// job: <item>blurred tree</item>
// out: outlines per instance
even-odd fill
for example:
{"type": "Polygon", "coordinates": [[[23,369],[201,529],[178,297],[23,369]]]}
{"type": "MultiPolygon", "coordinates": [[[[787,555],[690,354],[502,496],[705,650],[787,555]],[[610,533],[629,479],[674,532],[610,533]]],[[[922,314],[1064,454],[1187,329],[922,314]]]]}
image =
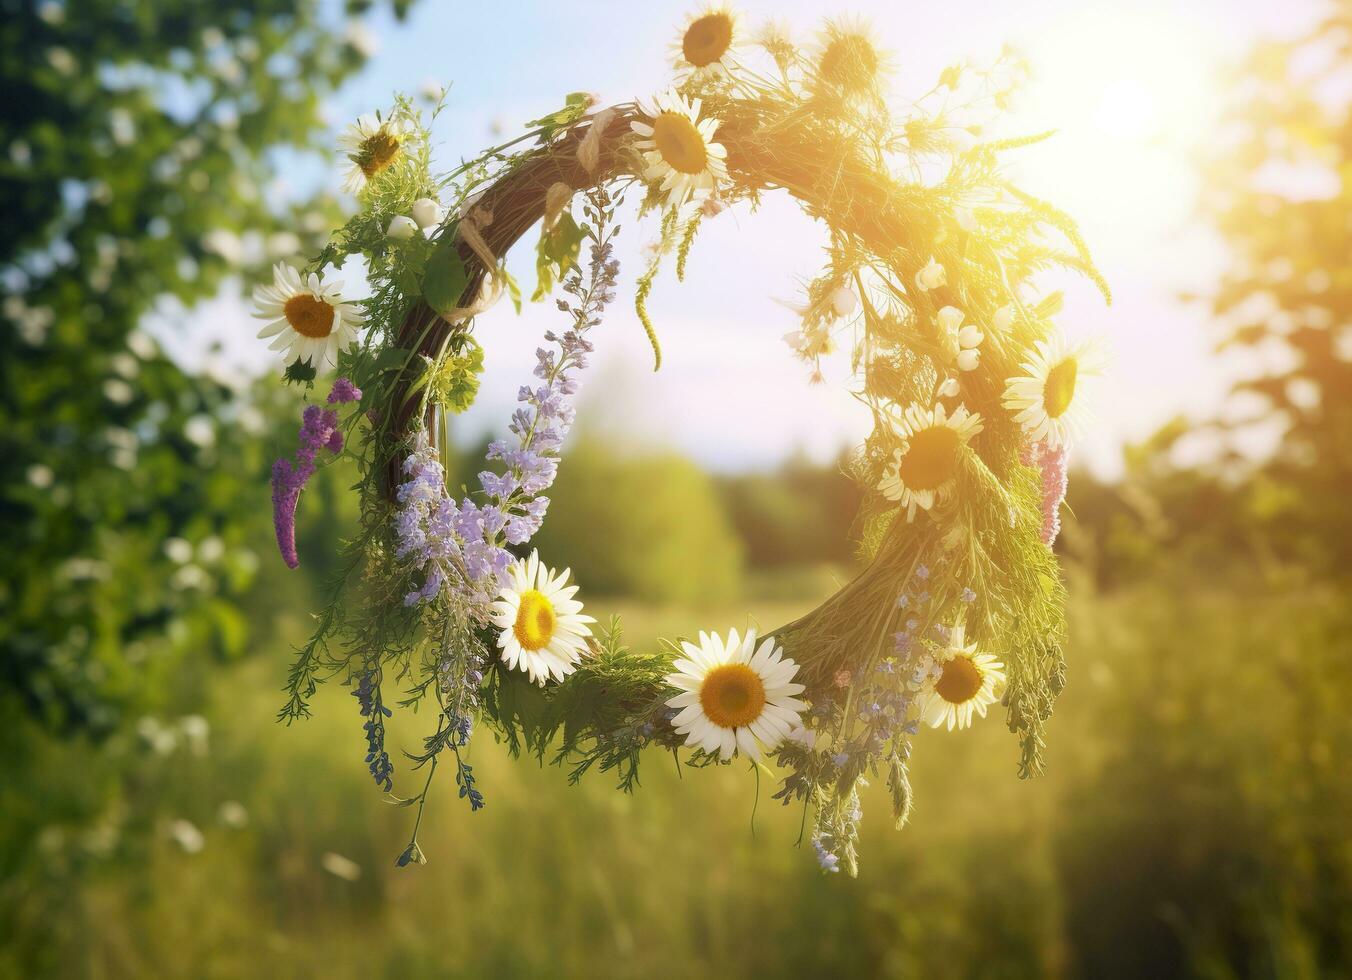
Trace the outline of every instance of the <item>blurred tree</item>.
{"type": "Polygon", "coordinates": [[[802,458],[794,458],[773,474],[753,473],[720,478],[718,486],[738,535],[745,546],[748,563],[755,567],[820,562],[848,562],[852,556],[851,528],[859,505],[859,487],[836,466],[821,468],[802,458]]]}
{"type": "Polygon", "coordinates": [[[1352,240],[1352,95],[1345,81],[1352,58],[1352,3],[1342,0],[1313,32],[1294,40],[1261,44],[1243,65],[1233,82],[1234,108],[1208,167],[1204,206],[1233,251],[1233,261],[1210,303],[1231,331],[1221,348],[1243,351],[1260,364],[1234,390],[1240,411],[1247,402],[1254,410],[1229,430],[1276,423],[1281,433],[1274,455],[1256,472],[1242,465],[1248,519],[1266,531],[1264,542],[1277,556],[1344,572],[1352,568],[1352,509],[1346,505],[1352,478],[1352,268],[1346,260],[1352,240]]]}
{"type": "MultiPolygon", "coordinates": [[[[49,728],[108,730],[131,703],[143,703],[186,651],[235,652],[245,641],[245,624],[232,600],[249,578],[254,558],[244,546],[242,526],[264,509],[262,419],[225,385],[189,376],[136,327],[149,310],[177,309],[190,327],[192,303],[217,292],[230,274],[256,275],[269,260],[298,254],[330,225],[331,200],[287,201],[269,181],[276,170],[275,148],[304,148],[321,132],[320,101],[363,62],[370,42],[361,23],[324,15],[317,0],[0,0],[0,75],[6,99],[0,118],[0,483],[6,557],[0,575],[0,683],[49,728]]],[[[368,3],[349,3],[346,14],[360,13],[368,3]]],[[[393,0],[398,15],[409,0],[393,0]]]]}
{"type": "Polygon", "coordinates": [[[543,559],[556,562],[565,555],[578,580],[592,594],[630,595],[651,601],[691,602],[724,600],[737,593],[741,582],[742,550],[709,477],[690,461],[672,454],[623,459],[599,447],[583,443],[569,450],[560,471],[548,519],[536,540],[543,559]]]}

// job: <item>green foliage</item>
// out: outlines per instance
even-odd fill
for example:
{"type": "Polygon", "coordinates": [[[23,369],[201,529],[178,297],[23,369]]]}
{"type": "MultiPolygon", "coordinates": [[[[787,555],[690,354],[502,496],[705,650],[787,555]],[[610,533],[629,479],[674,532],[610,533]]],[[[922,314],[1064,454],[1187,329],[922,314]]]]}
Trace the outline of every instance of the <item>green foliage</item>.
{"type": "Polygon", "coordinates": [[[684,281],[687,261],[699,229],[702,216],[702,212],[697,212],[687,222],[678,247],[677,254],[676,273],[678,281],[684,281]]]}
{"type": "Polygon", "coordinates": [[[637,787],[640,750],[647,745],[665,710],[662,698],[653,698],[672,666],[670,654],[635,652],[624,645],[618,618],[613,616],[607,628],[599,631],[588,656],[565,685],[542,690],[517,672],[496,671],[484,692],[484,711],[495,721],[513,756],[526,752],[569,769],[569,783],[577,783],[590,769],[615,773],[619,788],[627,793],[637,787]]]}
{"type": "Polygon", "coordinates": [[[1246,534],[1258,544],[1260,559],[1310,565],[1323,574],[1346,575],[1352,568],[1352,511],[1345,505],[1352,478],[1352,354],[1345,325],[1352,311],[1344,261],[1347,241],[1346,215],[1352,200],[1351,98],[1339,82],[1347,63],[1346,33],[1352,23],[1352,10],[1341,2],[1307,35],[1261,44],[1235,73],[1228,129],[1238,137],[1210,158],[1203,185],[1203,207],[1236,258],[1207,300],[1225,333],[1217,352],[1241,364],[1234,408],[1217,427],[1229,450],[1217,463],[1223,479],[1246,483],[1246,534]],[[1281,434],[1270,459],[1254,468],[1244,448],[1255,431],[1281,434]],[[1307,180],[1268,180],[1272,174],[1317,174],[1329,190],[1311,195],[1307,180]]]}
{"type": "Polygon", "coordinates": [[[566,95],[564,107],[537,119],[529,121],[525,124],[527,128],[539,130],[540,141],[546,141],[556,133],[567,128],[581,119],[593,103],[590,94],[586,92],[573,92],[566,95]]]}
{"type": "Polygon", "coordinates": [[[480,386],[480,377],[484,368],[484,352],[482,346],[469,334],[454,336],[439,362],[433,366],[428,383],[428,397],[454,414],[464,412],[474,401],[480,386]]]}
{"type": "Polygon", "coordinates": [[[438,313],[446,313],[458,307],[469,284],[469,273],[457,249],[457,241],[453,227],[439,239],[424,268],[422,296],[431,308],[438,313]]]}
{"type": "Polygon", "coordinates": [[[273,176],[269,155],[280,147],[304,150],[321,130],[320,104],[363,60],[312,4],[271,0],[203,5],[148,2],[30,3],[0,2],[0,81],[10,107],[0,128],[0,282],[4,322],[0,345],[0,479],[10,555],[0,575],[0,676],[20,706],[54,728],[109,731],[128,709],[163,698],[166,679],[185,657],[238,655],[247,643],[236,604],[257,560],[245,530],[260,521],[270,451],[258,436],[257,409],[246,409],[224,385],[184,374],[136,326],[152,310],[169,311],[169,322],[191,322],[191,304],[216,293],[228,276],[260,277],[268,263],[314,247],[336,207],[327,199],[293,201],[279,209],[261,193],[273,176]]]}
{"type": "Polygon", "coordinates": [[[1106,651],[1077,694],[1102,729],[1068,787],[1056,858],[1065,893],[1073,971],[1084,976],[1338,976],[1352,961],[1352,925],[1342,913],[1352,895],[1352,861],[1342,833],[1352,809],[1352,785],[1341,762],[1352,749],[1352,723],[1343,705],[1352,685],[1352,662],[1344,655],[1352,639],[1352,621],[1345,595],[1323,586],[1284,595],[1246,578],[1163,571],[1151,589],[1136,589],[1078,612],[1075,632],[1083,644],[1106,651]]]}
{"type": "MultiPolygon", "coordinates": [[[[259,659],[212,673],[209,752],[196,754],[173,713],[159,719],[180,741],[163,754],[141,735],[118,741],[116,754],[93,754],[86,740],[33,740],[26,720],[0,736],[10,766],[0,791],[0,869],[11,886],[0,894],[0,974],[22,976],[120,975],[129,959],[154,976],[196,976],[205,962],[222,975],[361,977],[395,972],[622,977],[674,975],[947,977],[1340,976],[1352,958],[1345,913],[1352,881],[1343,831],[1351,805],[1342,761],[1352,754],[1352,723],[1342,706],[1352,683],[1344,651],[1352,633],[1345,597],[1330,589],[1293,594],[1252,581],[1165,573],[1105,596],[1077,580],[1071,604],[1074,694],[1058,709],[1051,773],[1032,783],[1009,781],[1006,736],[993,724],[959,737],[923,732],[907,775],[919,797],[903,837],[892,831],[890,791],[881,779],[860,793],[870,815],[859,828],[868,857],[857,881],[817,875],[797,840],[803,812],[760,802],[751,834],[752,787],[740,766],[681,773],[658,751],[644,760],[642,793],[620,797],[609,776],[568,786],[565,770],[515,763],[489,738],[478,739],[472,761],[494,793],[490,812],[470,815],[437,796],[421,834],[435,873],[408,875],[392,865],[407,836],[407,810],[370,806],[369,783],[352,765],[351,698],[340,687],[326,693],[316,719],[278,739],[270,728],[275,668],[259,659]],[[186,854],[169,830],[181,818],[203,833],[203,850],[186,854]],[[354,862],[361,876],[352,882],[330,871],[333,853],[354,862]],[[235,827],[221,818],[226,800],[241,803],[248,823],[235,827]],[[447,918],[475,940],[447,946],[447,918]]],[[[639,650],[732,613],[727,605],[662,610],[624,605],[628,643],[639,650]]],[[[396,745],[421,746],[425,718],[400,712],[390,721],[396,745]]],[[[757,620],[780,621],[794,609],[747,604],[757,620]]]]}
{"type": "Polygon", "coordinates": [[[676,455],[648,455],[619,459],[594,444],[582,443],[572,448],[561,468],[548,519],[536,540],[543,558],[570,567],[589,594],[600,595],[622,593],[653,601],[707,601],[735,596],[741,583],[741,551],[711,480],[692,463],[676,455]],[[620,505],[618,501],[633,501],[631,506],[620,505]]]}
{"type": "Polygon", "coordinates": [[[740,474],[718,478],[718,489],[739,540],[743,543],[749,566],[791,566],[815,563],[847,564],[852,557],[851,530],[861,497],[858,485],[837,466],[818,467],[801,460],[792,460],[773,472],[740,474]]]}
{"type": "Polygon", "coordinates": [[[585,232],[569,211],[564,210],[552,228],[542,230],[537,246],[537,286],[531,297],[532,301],[540,301],[552,293],[557,283],[572,269],[577,267],[585,232]]]}

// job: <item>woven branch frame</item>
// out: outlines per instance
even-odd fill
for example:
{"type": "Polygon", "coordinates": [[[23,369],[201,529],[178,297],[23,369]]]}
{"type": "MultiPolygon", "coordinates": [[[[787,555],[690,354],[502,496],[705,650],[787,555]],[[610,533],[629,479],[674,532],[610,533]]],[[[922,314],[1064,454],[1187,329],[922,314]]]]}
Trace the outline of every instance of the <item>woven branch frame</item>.
{"type": "MultiPolygon", "coordinates": [[[[830,214],[832,226],[889,258],[902,281],[911,281],[923,264],[918,251],[896,249],[891,242],[932,239],[937,222],[925,209],[908,208],[913,192],[857,155],[822,161],[801,128],[781,126],[768,130],[761,127],[755,102],[730,100],[717,106],[729,171],[738,181],[761,190],[785,189],[813,215],[830,214]],[[838,197],[818,190],[851,187],[850,208],[841,210],[838,197]]],[[[559,134],[511,172],[485,188],[474,204],[493,218],[480,232],[491,254],[502,257],[543,218],[547,189],[560,181],[580,192],[633,173],[635,162],[624,158],[631,121],[644,118],[635,104],[616,105],[559,134]],[[578,162],[577,148],[600,117],[604,124],[597,166],[589,171],[578,162]]],[[[908,561],[918,542],[900,549],[900,536],[922,537],[917,528],[899,522],[867,567],[817,609],[773,632],[792,650],[794,633],[809,632],[820,644],[820,655],[804,663],[810,679],[820,683],[845,665],[859,630],[841,628],[839,610],[863,599],[875,608],[889,608],[898,565],[908,561]]],[[[399,331],[399,346],[411,349],[421,339],[417,352],[432,358],[458,325],[446,322],[420,298],[409,311],[399,331]]],[[[456,246],[470,276],[459,305],[468,306],[478,294],[487,272],[476,251],[460,236],[456,246]]],[[[395,397],[395,403],[405,406],[392,432],[396,441],[406,432],[416,410],[417,400],[395,397]]]]}

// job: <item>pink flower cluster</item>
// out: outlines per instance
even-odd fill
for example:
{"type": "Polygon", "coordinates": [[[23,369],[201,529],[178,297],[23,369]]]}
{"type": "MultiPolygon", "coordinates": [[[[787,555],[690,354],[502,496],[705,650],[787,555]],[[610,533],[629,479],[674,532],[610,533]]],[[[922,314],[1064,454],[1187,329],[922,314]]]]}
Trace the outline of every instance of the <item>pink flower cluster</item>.
{"type": "Polygon", "coordinates": [[[1068,489],[1068,449],[1064,446],[1052,450],[1045,442],[1037,442],[1024,447],[1023,462],[1036,467],[1040,470],[1042,486],[1042,512],[1043,522],[1041,536],[1042,542],[1050,547],[1055,542],[1061,528],[1060,509],[1068,489]]]}

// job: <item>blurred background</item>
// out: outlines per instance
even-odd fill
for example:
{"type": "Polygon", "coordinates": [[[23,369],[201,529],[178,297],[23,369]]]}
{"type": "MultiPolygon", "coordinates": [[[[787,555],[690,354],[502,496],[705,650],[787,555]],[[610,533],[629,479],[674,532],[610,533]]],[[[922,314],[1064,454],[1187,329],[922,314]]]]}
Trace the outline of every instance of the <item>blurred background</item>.
{"type": "MultiPolygon", "coordinates": [[[[301,570],[288,572],[271,543],[267,469],[293,446],[300,395],[282,388],[243,299],[272,262],[310,253],[346,211],[331,142],[350,117],[384,106],[395,88],[431,99],[451,85],[438,131],[443,166],[472,155],[586,88],[617,102],[664,87],[683,5],[184,0],[0,0],[0,373],[0,500],[5,544],[0,586],[0,977],[471,976],[1319,977],[1352,975],[1352,481],[1352,4],[1296,1],[853,3],[893,55],[896,102],[929,90],[945,65],[992,59],[1007,42],[1029,60],[1033,81],[997,126],[1001,135],[1059,128],[1059,136],[1010,160],[1016,179],[1075,214],[1118,298],[1110,309],[1068,281],[1067,331],[1107,336],[1116,360],[1072,480],[1060,550],[1071,591],[1070,685],[1052,722],[1046,778],[1018,781],[1015,744],[999,721],[917,738],[911,825],[894,833],[879,785],[866,800],[861,877],[822,876],[797,840],[800,812],[783,810],[738,769],[679,774],[655,755],[632,797],[592,774],[579,786],[482,738],[473,755],[488,808],[473,815],[440,786],[420,836],[430,864],[396,871],[408,813],[387,806],[367,777],[357,706],[339,684],[321,693],[316,718],[287,730],[274,723],[288,659],[321,601],[337,541],[356,518],[350,472],[324,471],[301,501],[301,570]]],[[[571,564],[598,615],[619,611],[635,645],[697,629],[787,622],[853,573],[847,534],[856,498],[834,463],[867,423],[849,398],[843,361],[816,387],[779,338],[795,324],[780,305],[819,267],[822,232],[778,201],[709,223],[683,286],[663,281],[650,303],[668,358],[657,376],[624,292],[607,320],[540,547],[548,561],[571,564]]],[[[539,335],[556,322],[546,306],[482,318],[488,368],[481,401],[456,428],[467,473],[502,426],[539,335]]],[[[744,2],[751,26],[774,13],[806,40],[827,4],[744,2]]],[[[627,282],[657,229],[625,224],[627,282]]],[[[396,711],[390,745],[415,748],[427,720],[396,711]]]]}

